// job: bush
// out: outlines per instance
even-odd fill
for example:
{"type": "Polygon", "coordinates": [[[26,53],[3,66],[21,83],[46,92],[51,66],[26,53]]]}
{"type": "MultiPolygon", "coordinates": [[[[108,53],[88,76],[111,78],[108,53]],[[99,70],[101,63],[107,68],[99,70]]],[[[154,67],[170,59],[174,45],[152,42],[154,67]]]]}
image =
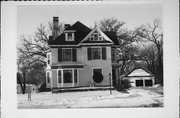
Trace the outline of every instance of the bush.
{"type": "Polygon", "coordinates": [[[94,82],[98,83],[102,82],[103,78],[103,75],[99,72],[95,73],[94,72],[93,78],[94,82]]]}
{"type": "Polygon", "coordinates": [[[131,86],[130,82],[128,81],[130,80],[125,79],[127,80],[120,80],[122,81],[119,80],[115,87],[115,91],[116,90],[120,92],[127,92],[127,91],[131,86]]]}
{"type": "Polygon", "coordinates": [[[39,86],[39,90],[38,88],[39,92],[45,92],[46,90],[46,83],[41,83],[39,86]]]}

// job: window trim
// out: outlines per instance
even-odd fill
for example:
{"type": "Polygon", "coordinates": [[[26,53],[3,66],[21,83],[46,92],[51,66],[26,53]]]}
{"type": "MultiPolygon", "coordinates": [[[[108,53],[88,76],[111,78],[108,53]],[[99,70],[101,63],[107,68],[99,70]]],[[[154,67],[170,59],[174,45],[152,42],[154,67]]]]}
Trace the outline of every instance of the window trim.
{"type": "Polygon", "coordinates": [[[50,65],[51,65],[51,53],[47,53],[47,64],[50,65]],[[48,62],[49,59],[49,64],[48,62]],[[48,56],[49,56],[49,57],[48,58],[48,56]]]}
{"type": "Polygon", "coordinates": [[[98,32],[94,32],[90,37],[90,41],[99,41],[103,41],[103,36],[98,32]],[[95,40],[95,36],[97,33],[98,37],[97,40],[95,40]],[[101,40],[100,39],[101,36],[101,40]]]}
{"type": "MultiPolygon", "coordinates": [[[[92,55],[91,60],[103,60],[102,57],[102,50],[103,46],[92,46],[87,48],[91,48],[91,57],[92,55]],[[100,48],[100,59],[93,59],[93,53],[92,48],[100,48]]],[[[107,48],[105,46],[106,50],[106,54],[107,56],[107,48]]],[[[90,61],[89,59],[88,61],[90,61]]],[[[108,57],[106,57],[106,58],[107,58],[108,57]]]]}
{"type": "Polygon", "coordinates": [[[50,71],[46,71],[46,83],[51,85],[49,86],[52,87],[52,72],[50,71]],[[49,73],[49,82],[50,80],[49,84],[47,78],[47,73],[49,73]]]}
{"type": "Polygon", "coordinates": [[[91,50],[92,60],[102,60],[102,47],[91,47],[91,50]],[[100,59],[94,59],[93,56],[93,48],[99,48],[100,50],[100,59]]]}
{"type": "MultiPolygon", "coordinates": [[[[64,69],[57,69],[57,87],[64,87],[64,84],[71,84],[70,88],[71,87],[74,87],[76,83],[76,86],[79,86],[79,69],[73,68],[66,68],[64,69]],[[64,70],[72,70],[72,83],[64,83],[64,72],[63,74],[64,70]],[[77,70],[77,83],[74,82],[74,70],[77,70]],[[58,76],[59,78],[58,71],[61,70],[61,83],[59,83],[58,78],[59,80],[58,76]]],[[[66,87],[66,86],[65,85],[65,87],[66,87]]]]}
{"type": "Polygon", "coordinates": [[[66,32],[65,35],[65,40],[67,41],[74,41],[74,32],[66,32]],[[68,35],[69,34],[73,35],[72,36],[72,38],[73,39],[69,40],[68,35]]]}
{"type": "Polygon", "coordinates": [[[72,48],[62,48],[62,62],[73,62],[73,53],[72,55],[73,51],[72,53],[72,48]],[[66,49],[70,49],[71,51],[71,60],[69,61],[63,60],[63,54],[64,56],[63,51],[64,50],[66,49]]]}

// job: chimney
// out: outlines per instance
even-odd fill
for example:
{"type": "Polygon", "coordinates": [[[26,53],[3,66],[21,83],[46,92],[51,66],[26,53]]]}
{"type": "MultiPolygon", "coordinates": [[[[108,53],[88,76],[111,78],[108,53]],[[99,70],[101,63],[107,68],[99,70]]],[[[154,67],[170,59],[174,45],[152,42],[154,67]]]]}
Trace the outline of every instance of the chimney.
{"type": "Polygon", "coordinates": [[[55,39],[59,34],[59,28],[58,27],[59,19],[58,18],[60,17],[53,17],[53,30],[52,34],[55,39]]]}

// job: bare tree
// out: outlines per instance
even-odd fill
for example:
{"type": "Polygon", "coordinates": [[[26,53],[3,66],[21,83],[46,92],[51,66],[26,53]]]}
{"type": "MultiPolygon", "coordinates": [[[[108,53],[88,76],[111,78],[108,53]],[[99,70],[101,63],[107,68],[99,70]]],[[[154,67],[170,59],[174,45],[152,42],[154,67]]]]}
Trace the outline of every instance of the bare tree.
{"type": "Polygon", "coordinates": [[[127,44],[129,45],[123,45],[118,51],[118,60],[121,65],[120,68],[120,75],[123,75],[128,74],[126,73],[133,69],[132,65],[131,63],[137,60],[137,53],[139,49],[139,47],[135,45],[131,44],[127,44]]]}
{"type": "MultiPolygon", "coordinates": [[[[153,47],[155,48],[150,48],[152,49],[148,51],[146,48],[145,51],[147,51],[149,55],[149,57],[152,56],[156,55],[157,59],[156,57],[157,64],[156,62],[156,69],[157,67],[156,71],[155,76],[156,74],[156,82],[162,84],[163,84],[163,35],[161,27],[160,21],[156,19],[152,25],[148,24],[147,26],[144,25],[139,28],[138,31],[138,35],[145,41],[150,44],[154,45],[153,47]]],[[[146,56],[148,56],[147,54],[146,56]]]]}
{"type": "Polygon", "coordinates": [[[118,21],[118,19],[113,17],[109,18],[106,18],[100,21],[99,25],[100,29],[104,32],[115,31],[113,32],[118,32],[120,29],[125,23],[125,22],[118,21]]]}
{"type": "MultiPolygon", "coordinates": [[[[46,63],[46,54],[49,49],[48,43],[49,39],[49,35],[50,36],[53,29],[52,27],[52,23],[49,22],[49,28],[42,24],[38,27],[36,32],[35,32],[33,36],[28,36],[22,35],[20,36],[21,40],[21,44],[17,47],[18,58],[17,61],[18,69],[18,73],[20,73],[20,71],[23,75],[21,80],[19,79],[20,77],[18,74],[18,81],[20,84],[23,91],[24,94],[25,92],[25,86],[27,73],[31,72],[32,73],[30,74],[35,76],[33,77],[37,79],[37,77],[38,73],[34,74],[32,72],[42,72],[40,71],[31,71],[33,70],[42,69],[40,70],[45,71],[46,63]],[[23,82],[24,84],[21,83],[23,82]]],[[[62,23],[59,23],[59,32],[62,32],[63,28],[63,27],[62,23]]]]}

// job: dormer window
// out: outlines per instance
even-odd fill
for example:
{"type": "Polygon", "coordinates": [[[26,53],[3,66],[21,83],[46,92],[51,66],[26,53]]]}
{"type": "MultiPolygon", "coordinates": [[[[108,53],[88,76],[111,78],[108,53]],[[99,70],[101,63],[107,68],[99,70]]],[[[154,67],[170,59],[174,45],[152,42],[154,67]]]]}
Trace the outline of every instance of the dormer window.
{"type": "Polygon", "coordinates": [[[66,41],[74,41],[74,33],[70,32],[66,32],[68,33],[65,33],[66,37],[66,41]]]}

